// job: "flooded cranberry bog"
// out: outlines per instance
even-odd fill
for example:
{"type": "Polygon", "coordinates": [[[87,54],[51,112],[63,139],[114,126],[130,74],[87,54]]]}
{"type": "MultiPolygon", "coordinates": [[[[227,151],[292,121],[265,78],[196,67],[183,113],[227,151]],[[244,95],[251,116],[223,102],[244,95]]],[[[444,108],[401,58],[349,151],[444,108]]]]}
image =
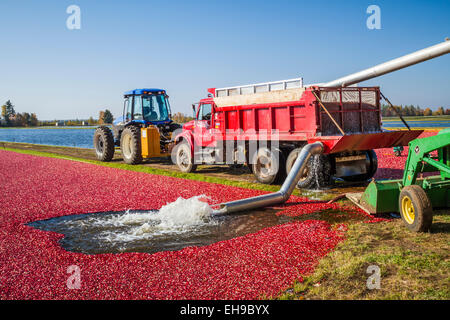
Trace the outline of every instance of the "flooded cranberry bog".
{"type": "MultiPolygon", "coordinates": [[[[263,194],[263,191],[119,169],[71,160],[43,157],[0,149],[0,226],[0,298],[5,299],[254,299],[278,296],[313,273],[321,260],[346,240],[349,224],[363,224],[369,226],[390,219],[369,216],[355,207],[293,195],[285,205],[247,214],[228,217],[212,217],[209,205],[263,194]],[[80,288],[72,289],[68,286],[74,266],[79,270],[80,288]],[[188,209],[196,207],[194,215],[188,209]]],[[[376,178],[397,178],[402,173],[407,151],[400,157],[394,157],[390,149],[377,150],[380,168],[376,178]]]]}

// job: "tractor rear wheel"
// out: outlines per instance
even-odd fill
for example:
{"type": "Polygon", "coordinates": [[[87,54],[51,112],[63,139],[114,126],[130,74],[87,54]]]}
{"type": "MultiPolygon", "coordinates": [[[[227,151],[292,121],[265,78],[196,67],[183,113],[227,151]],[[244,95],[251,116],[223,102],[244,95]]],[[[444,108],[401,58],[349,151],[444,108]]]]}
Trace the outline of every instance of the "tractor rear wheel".
{"type": "Polygon", "coordinates": [[[133,126],[131,126],[124,129],[121,135],[121,140],[120,145],[122,153],[123,158],[125,163],[135,165],[133,164],[138,164],[142,162],[141,139],[140,128],[133,126]]]}
{"type": "MultiPolygon", "coordinates": [[[[328,157],[324,155],[313,155],[309,160],[307,165],[304,170],[303,174],[297,184],[297,187],[303,189],[313,189],[318,188],[318,189],[326,187],[330,185],[331,177],[331,164],[328,157]]],[[[288,175],[290,172],[302,148],[296,148],[290,152],[286,162],[286,171],[288,175]]]]}
{"type": "Polygon", "coordinates": [[[114,155],[115,148],[113,135],[110,129],[106,126],[102,126],[97,128],[94,134],[93,142],[96,154],[98,160],[106,162],[111,161],[114,155]]]}
{"type": "Polygon", "coordinates": [[[177,145],[176,146],[173,151],[174,153],[175,151],[175,160],[177,165],[182,172],[187,173],[194,172],[198,166],[194,164],[193,154],[192,156],[191,147],[185,140],[177,145]]]}
{"type": "Polygon", "coordinates": [[[275,183],[280,182],[285,178],[285,171],[284,167],[285,163],[285,158],[283,154],[280,150],[276,149],[272,150],[266,147],[261,147],[254,154],[252,160],[252,171],[258,181],[264,184],[271,184],[275,183]]]}
{"type": "Polygon", "coordinates": [[[433,216],[432,206],[429,198],[421,186],[417,185],[411,185],[403,188],[399,197],[399,210],[403,221],[409,230],[416,232],[426,232],[431,228],[433,216]]]}
{"type": "Polygon", "coordinates": [[[365,152],[366,154],[366,172],[367,173],[350,176],[342,177],[343,180],[350,182],[361,182],[366,181],[372,178],[375,174],[378,168],[378,163],[377,156],[374,150],[369,150],[365,152]]]}

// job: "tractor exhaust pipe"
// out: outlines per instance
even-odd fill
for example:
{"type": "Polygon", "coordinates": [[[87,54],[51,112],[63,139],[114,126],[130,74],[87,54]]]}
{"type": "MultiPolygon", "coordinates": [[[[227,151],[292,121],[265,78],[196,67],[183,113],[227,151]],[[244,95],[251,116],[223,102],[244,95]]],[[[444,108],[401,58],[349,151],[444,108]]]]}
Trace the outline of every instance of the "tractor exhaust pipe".
{"type": "Polygon", "coordinates": [[[344,87],[364,81],[410,66],[431,59],[450,53],[450,41],[447,40],[438,44],[412,53],[386,62],[364,70],[338,79],[320,86],[327,87],[344,87]]]}
{"type": "Polygon", "coordinates": [[[311,156],[314,155],[323,153],[324,147],[321,142],[314,142],[303,147],[296,160],[289,174],[278,192],[273,193],[225,203],[219,205],[218,213],[225,214],[256,209],[283,203],[289,199],[303,172],[311,156]]]}

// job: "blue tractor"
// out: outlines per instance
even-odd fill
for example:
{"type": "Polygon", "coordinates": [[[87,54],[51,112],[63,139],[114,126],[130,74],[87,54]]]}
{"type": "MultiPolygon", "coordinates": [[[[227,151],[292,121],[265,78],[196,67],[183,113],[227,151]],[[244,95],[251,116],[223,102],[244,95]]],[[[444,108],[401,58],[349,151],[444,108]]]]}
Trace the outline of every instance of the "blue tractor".
{"type": "Polygon", "coordinates": [[[120,147],[124,162],[130,164],[137,164],[141,163],[143,159],[157,157],[170,156],[172,144],[172,132],[182,127],[178,124],[173,122],[168,97],[165,90],[152,88],[154,89],[135,89],[124,93],[124,104],[123,115],[117,118],[113,123],[112,130],[106,126],[101,126],[96,129],[93,141],[97,158],[101,161],[111,161],[114,155],[115,147],[120,147]]]}

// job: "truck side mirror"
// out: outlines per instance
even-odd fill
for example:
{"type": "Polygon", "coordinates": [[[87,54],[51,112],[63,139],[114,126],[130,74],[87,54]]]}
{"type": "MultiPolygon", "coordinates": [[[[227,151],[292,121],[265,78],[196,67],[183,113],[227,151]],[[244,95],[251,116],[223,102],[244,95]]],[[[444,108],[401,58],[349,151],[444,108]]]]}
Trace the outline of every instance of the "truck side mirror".
{"type": "Polygon", "coordinates": [[[192,104],[193,116],[194,119],[196,119],[196,111],[195,104],[192,104]]]}

